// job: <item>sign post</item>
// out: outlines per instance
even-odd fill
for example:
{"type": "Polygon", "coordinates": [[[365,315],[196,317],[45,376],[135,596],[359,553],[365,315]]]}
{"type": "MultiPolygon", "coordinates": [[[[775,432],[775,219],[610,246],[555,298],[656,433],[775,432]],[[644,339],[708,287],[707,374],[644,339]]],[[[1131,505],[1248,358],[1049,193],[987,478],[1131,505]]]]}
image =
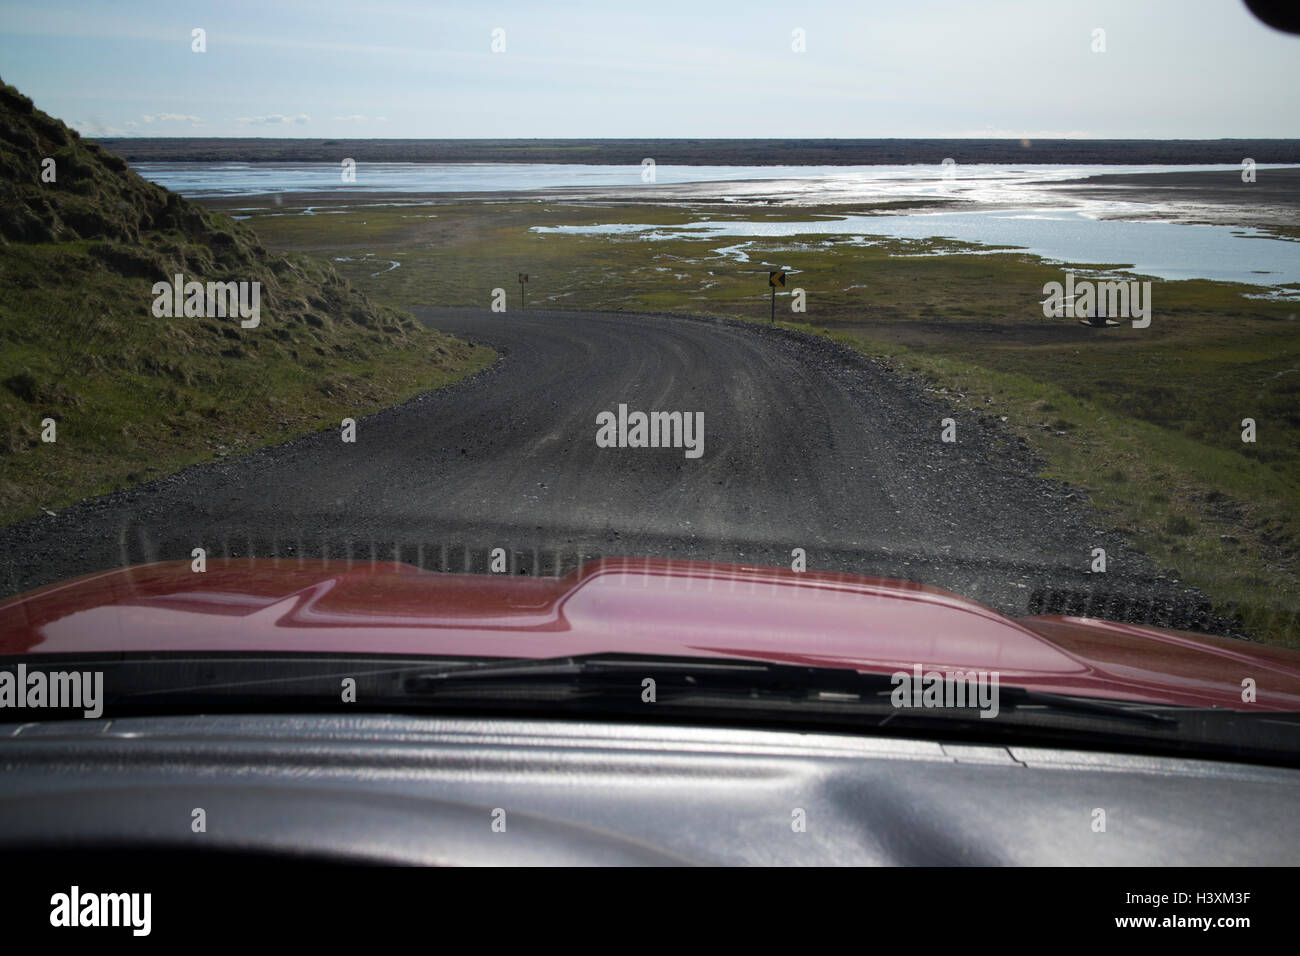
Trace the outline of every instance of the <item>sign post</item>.
{"type": "Polygon", "coordinates": [[[771,321],[774,325],[775,303],[776,289],[778,285],[784,288],[786,274],[784,270],[769,272],[769,284],[771,288],[771,321]]]}
{"type": "Polygon", "coordinates": [[[518,279],[521,289],[521,308],[526,308],[525,284],[528,280],[528,275],[525,273],[518,274],[518,279]]]}

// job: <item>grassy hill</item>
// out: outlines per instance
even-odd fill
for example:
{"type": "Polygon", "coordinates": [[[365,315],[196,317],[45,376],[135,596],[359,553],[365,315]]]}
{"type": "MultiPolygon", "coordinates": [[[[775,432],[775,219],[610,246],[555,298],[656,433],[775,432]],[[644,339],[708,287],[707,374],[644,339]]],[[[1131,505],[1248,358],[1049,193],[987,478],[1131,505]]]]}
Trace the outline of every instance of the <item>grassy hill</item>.
{"type": "Polygon", "coordinates": [[[121,160],[33,106],[31,99],[0,81],[0,85],[0,301],[0,525],[195,463],[272,443],[359,416],[461,378],[491,362],[492,353],[419,326],[408,313],[372,303],[320,259],[268,253],[250,228],[143,179],[121,160]],[[260,283],[260,325],[243,329],[238,317],[155,317],[153,286],[180,273],[187,281],[260,283]],[[56,442],[42,441],[44,419],[57,422],[56,442]]]}

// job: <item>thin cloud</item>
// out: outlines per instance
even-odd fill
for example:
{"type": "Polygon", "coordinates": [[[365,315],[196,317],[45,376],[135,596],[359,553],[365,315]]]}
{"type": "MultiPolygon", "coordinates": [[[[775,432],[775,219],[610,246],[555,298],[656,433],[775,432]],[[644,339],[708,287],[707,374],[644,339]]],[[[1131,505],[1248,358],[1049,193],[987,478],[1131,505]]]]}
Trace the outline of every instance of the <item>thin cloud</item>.
{"type": "Polygon", "coordinates": [[[188,122],[196,125],[201,122],[200,117],[191,115],[174,113],[161,113],[159,114],[146,114],[141,117],[142,121],[147,124],[157,123],[180,122],[188,122]]]}
{"type": "Polygon", "coordinates": [[[269,114],[261,116],[234,118],[234,122],[242,126],[254,125],[259,126],[292,125],[301,125],[310,121],[310,117],[305,114],[290,115],[278,114],[269,114]]]}

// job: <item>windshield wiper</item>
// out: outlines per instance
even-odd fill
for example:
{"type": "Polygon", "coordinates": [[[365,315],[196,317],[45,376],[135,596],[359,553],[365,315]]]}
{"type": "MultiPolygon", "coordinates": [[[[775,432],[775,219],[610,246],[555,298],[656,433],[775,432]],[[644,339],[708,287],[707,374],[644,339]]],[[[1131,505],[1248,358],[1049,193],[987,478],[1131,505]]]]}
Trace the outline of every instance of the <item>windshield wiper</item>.
{"type": "MultiPolygon", "coordinates": [[[[746,683],[762,677],[770,677],[778,669],[786,667],[758,661],[693,658],[688,659],[597,653],[596,654],[534,659],[501,659],[457,664],[410,675],[405,679],[408,691],[432,690],[460,681],[552,678],[557,677],[614,677],[638,671],[679,674],[689,679],[697,674],[722,684],[746,683]]],[[[816,672],[820,668],[792,668],[799,671],[816,672]]]]}
{"type": "Polygon", "coordinates": [[[1153,725],[1177,725],[1181,716],[1198,708],[1084,697],[1048,692],[1032,691],[1012,686],[999,688],[1000,706],[1027,713],[1037,708],[1043,712],[1068,713],[1083,716],[1097,716],[1111,719],[1128,720],[1153,725]]]}
{"type": "MultiPolygon", "coordinates": [[[[1240,759],[1249,756],[1300,764],[1300,714],[1176,706],[1048,693],[1001,683],[991,709],[982,711],[973,699],[968,707],[895,707],[896,680],[891,675],[840,668],[725,658],[677,657],[602,652],[537,659],[501,658],[356,657],[351,655],[162,655],[78,663],[105,669],[105,716],[220,712],[372,711],[417,713],[475,713],[500,715],[743,724],[850,733],[877,732],[1003,743],[1126,748],[1135,746],[1240,759]]],[[[75,663],[63,656],[58,665],[65,668],[75,663]]]]}
{"type": "MultiPolygon", "coordinates": [[[[890,705],[890,718],[907,712],[894,707],[888,699],[896,685],[891,676],[836,668],[781,664],[749,660],[644,657],[601,653],[540,659],[510,659],[460,664],[408,676],[405,682],[407,692],[436,694],[466,683],[572,677],[591,689],[594,678],[606,683],[631,676],[681,678],[682,686],[668,684],[669,697],[682,693],[722,693],[739,689],[769,694],[778,688],[797,693],[810,701],[890,705]]],[[[1028,714],[1038,713],[1092,717],[1174,728],[1182,716],[1195,708],[1089,698],[1005,686],[999,687],[998,707],[1028,714]]],[[[963,717],[962,708],[939,708],[963,717]]]]}
{"type": "MultiPolygon", "coordinates": [[[[129,700],[237,697],[246,700],[284,695],[301,699],[329,694],[341,679],[351,678],[357,684],[357,699],[451,698],[472,687],[479,698],[494,685],[514,690],[545,685],[552,700],[567,690],[587,698],[595,694],[641,698],[643,680],[653,678],[657,701],[702,696],[772,702],[776,698],[801,705],[851,707],[862,712],[880,708],[891,718],[911,716],[969,716],[978,707],[895,708],[890,700],[897,683],[891,675],[833,667],[767,662],[741,658],[675,657],[598,652],[545,658],[476,658],[432,662],[426,658],[389,659],[284,655],[214,657],[171,656],[116,659],[107,668],[110,703],[129,700]]],[[[1155,727],[1172,726],[1197,708],[1083,697],[1030,690],[1004,684],[998,687],[997,709],[1027,715],[1068,715],[1138,723],[1155,727]]],[[[1208,708],[1207,713],[1240,713],[1208,708]]]]}

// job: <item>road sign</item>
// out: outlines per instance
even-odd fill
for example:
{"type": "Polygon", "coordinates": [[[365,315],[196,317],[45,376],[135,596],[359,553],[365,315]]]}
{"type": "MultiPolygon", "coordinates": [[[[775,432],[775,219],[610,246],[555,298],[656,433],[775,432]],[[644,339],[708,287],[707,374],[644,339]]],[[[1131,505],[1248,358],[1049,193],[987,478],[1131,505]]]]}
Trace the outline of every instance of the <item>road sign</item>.
{"type": "Polygon", "coordinates": [[[774,325],[775,319],[775,300],[776,290],[778,286],[784,287],[786,274],[783,269],[778,271],[769,271],[769,285],[772,289],[771,298],[771,321],[774,325]]]}
{"type": "Polygon", "coordinates": [[[520,273],[518,276],[518,280],[521,284],[528,282],[528,274],[524,273],[520,273]]]}

